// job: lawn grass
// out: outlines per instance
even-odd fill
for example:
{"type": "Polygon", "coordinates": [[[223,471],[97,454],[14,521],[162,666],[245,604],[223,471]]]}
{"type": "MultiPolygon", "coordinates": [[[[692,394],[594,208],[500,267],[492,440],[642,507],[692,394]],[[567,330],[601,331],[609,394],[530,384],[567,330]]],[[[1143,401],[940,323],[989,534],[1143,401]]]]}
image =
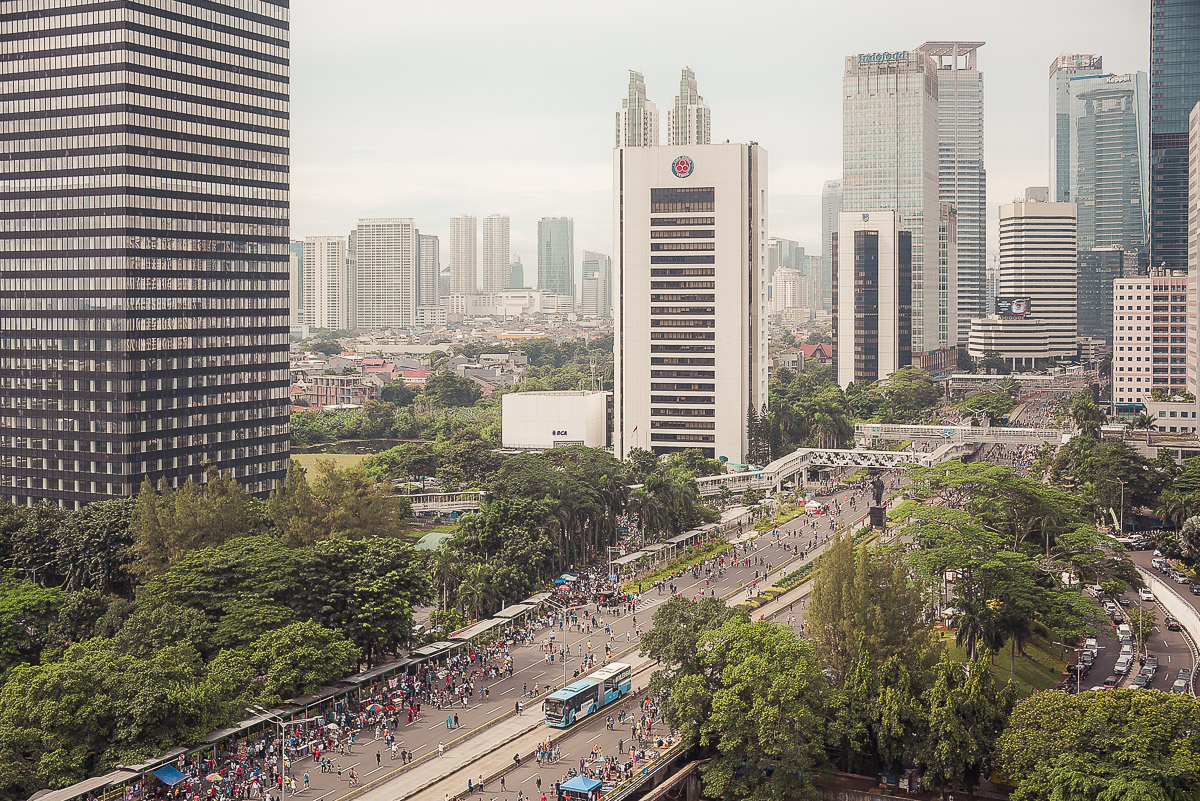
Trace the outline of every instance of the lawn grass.
{"type": "MultiPolygon", "coordinates": [[[[1036,637],[1025,643],[1025,655],[1016,654],[1014,677],[1020,697],[1026,697],[1036,692],[1051,688],[1059,682],[1066,665],[1066,660],[1060,657],[1060,649],[1044,638],[1036,637]]],[[[1007,682],[1010,676],[1010,653],[1007,647],[1000,653],[996,654],[991,670],[998,681],[1007,682]]],[[[953,658],[966,662],[967,656],[964,650],[955,644],[953,631],[944,635],[947,651],[953,658]]]]}
{"type": "Polygon", "coordinates": [[[316,465],[318,461],[331,460],[340,469],[356,466],[362,462],[370,454],[347,454],[325,453],[291,453],[291,459],[307,470],[312,470],[316,465]]]}

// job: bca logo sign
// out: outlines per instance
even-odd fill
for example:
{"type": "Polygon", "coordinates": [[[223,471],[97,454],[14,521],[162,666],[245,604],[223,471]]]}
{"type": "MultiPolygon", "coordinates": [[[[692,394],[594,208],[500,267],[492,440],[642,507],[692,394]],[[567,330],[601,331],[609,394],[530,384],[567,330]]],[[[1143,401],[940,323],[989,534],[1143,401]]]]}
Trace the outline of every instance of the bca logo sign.
{"type": "Polygon", "coordinates": [[[565,430],[555,430],[551,432],[553,436],[566,436],[568,432],[565,430]]]}
{"type": "Polygon", "coordinates": [[[677,156],[673,162],[672,167],[673,174],[679,178],[688,178],[693,171],[694,167],[694,162],[688,156],[677,156]]]}

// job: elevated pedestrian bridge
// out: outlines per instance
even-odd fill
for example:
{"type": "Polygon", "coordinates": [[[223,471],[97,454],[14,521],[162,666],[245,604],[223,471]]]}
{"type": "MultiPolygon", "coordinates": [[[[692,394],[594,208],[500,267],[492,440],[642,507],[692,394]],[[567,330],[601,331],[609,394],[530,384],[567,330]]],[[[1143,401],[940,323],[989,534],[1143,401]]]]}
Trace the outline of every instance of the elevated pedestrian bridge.
{"type": "Polygon", "coordinates": [[[855,442],[864,448],[878,441],[908,441],[933,443],[940,442],[960,442],[978,444],[1050,444],[1057,446],[1067,441],[1071,435],[1068,431],[1056,428],[1027,428],[992,426],[897,425],[860,423],[855,425],[855,442]]]}
{"type": "Polygon", "coordinates": [[[486,500],[487,493],[483,491],[462,491],[458,492],[437,492],[406,494],[398,494],[397,497],[409,500],[412,505],[412,511],[414,515],[428,514],[449,514],[453,512],[471,511],[477,509],[482,502],[486,500]]]}
{"type": "Polygon", "coordinates": [[[809,468],[848,467],[902,468],[914,466],[926,466],[973,453],[976,446],[974,442],[947,440],[929,452],[887,451],[860,449],[800,448],[757,470],[697,478],[697,482],[701,496],[710,496],[720,493],[724,487],[736,494],[751,489],[778,491],[786,481],[793,481],[802,486],[806,483],[806,475],[809,468]]]}

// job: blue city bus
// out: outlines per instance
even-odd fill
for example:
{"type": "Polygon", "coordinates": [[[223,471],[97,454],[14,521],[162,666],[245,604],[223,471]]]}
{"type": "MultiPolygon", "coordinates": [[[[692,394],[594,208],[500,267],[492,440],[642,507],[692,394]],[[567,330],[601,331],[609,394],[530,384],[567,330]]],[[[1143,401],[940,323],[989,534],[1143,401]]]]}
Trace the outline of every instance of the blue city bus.
{"type": "Polygon", "coordinates": [[[588,678],[600,685],[603,698],[602,705],[606,705],[614,702],[630,692],[631,686],[632,669],[631,665],[623,663],[610,663],[593,672],[588,678]]]}
{"type": "Polygon", "coordinates": [[[632,667],[623,663],[612,663],[597,670],[587,678],[579,680],[552,694],[545,701],[546,725],[564,728],[628,694],[631,688],[632,667]]]}

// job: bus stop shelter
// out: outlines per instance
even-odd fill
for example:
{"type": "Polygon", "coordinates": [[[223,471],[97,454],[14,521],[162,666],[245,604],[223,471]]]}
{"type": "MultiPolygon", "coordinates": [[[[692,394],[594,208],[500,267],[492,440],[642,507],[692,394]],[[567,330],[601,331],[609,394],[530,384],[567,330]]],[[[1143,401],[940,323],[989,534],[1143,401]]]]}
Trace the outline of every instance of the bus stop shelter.
{"type": "Polygon", "coordinates": [[[635,564],[641,560],[647,558],[650,554],[643,550],[641,550],[612,560],[611,566],[613,571],[618,575],[635,570],[635,564]]]}
{"type": "Polygon", "coordinates": [[[491,632],[498,627],[502,627],[507,625],[511,622],[507,619],[497,617],[479,622],[467,627],[452,635],[454,639],[465,642],[471,642],[482,635],[491,632]]]}
{"type": "Polygon", "coordinates": [[[585,776],[576,776],[560,786],[558,795],[559,801],[597,801],[601,794],[602,782],[585,776]]]}
{"type": "Polygon", "coordinates": [[[512,621],[514,625],[518,624],[532,611],[536,608],[536,604],[524,603],[509,605],[495,614],[495,618],[512,621]]]}

